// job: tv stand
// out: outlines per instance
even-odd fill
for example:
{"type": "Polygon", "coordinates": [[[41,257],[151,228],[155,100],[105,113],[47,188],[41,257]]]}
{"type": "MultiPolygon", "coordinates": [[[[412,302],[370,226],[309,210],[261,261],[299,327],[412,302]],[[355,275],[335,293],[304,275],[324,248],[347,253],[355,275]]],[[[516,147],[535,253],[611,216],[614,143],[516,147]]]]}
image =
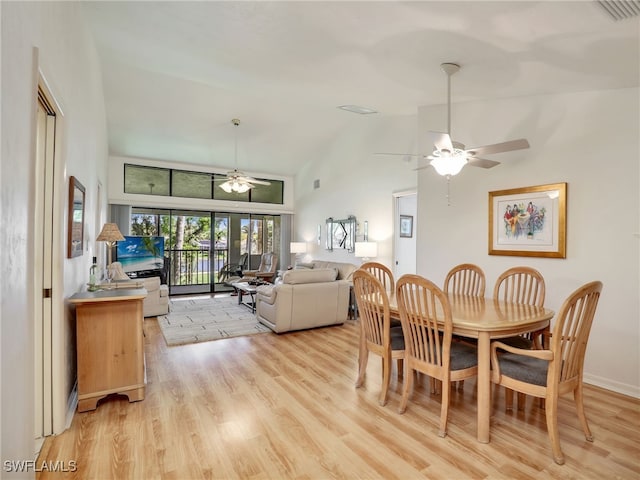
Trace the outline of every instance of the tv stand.
{"type": "Polygon", "coordinates": [[[159,270],[145,270],[133,272],[128,273],[127,275],[132,279],[139,278],[160,277],[161,275],[161,270],[157,269],[159,270]]]}

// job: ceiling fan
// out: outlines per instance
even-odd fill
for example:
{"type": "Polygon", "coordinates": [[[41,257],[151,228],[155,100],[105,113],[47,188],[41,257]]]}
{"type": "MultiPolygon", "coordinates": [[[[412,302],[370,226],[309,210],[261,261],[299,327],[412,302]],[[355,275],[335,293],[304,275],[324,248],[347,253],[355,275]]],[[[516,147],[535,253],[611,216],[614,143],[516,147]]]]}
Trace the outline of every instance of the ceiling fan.
{"type": "MultiPolygon", "coordinates": [[[[255,178],[248,176],[237,168],[237,132],[236,130],[235,141],[235,149],[234,153],[235,159],[235,169],[227,172],[226,178],[213,178],[216,182],[220,181],[224,182],[220,186],[226,193],[244,193],[258,185],[271,185],[269,181],[255,179],[255,178]]],[[[240,119],[232,119],[231,122],[237,128],[240,124],[240,119]]]]}
{"type": "MultiPolygon", "coordinates": [[[[416,171],[432,165],[439,174],[448,178],[459,173],[466,164],[483,168],[491,168],[501,163],[496,161],[477,157],[481,155],[500,153],[522,149],[529,148],[529,142],[525,139],[520,139],[494,144],[470,148],[466,149],[464,144],[451,140],[451,76],[460,70],[460,65],[453,63],[442,63],[441,68],[447,76],[447,133],[429,131],[429,138],[433,145],[434,149],[430,155],[420,155],[430,161],[429,165],[418,167],[416,171]]],[[[394,154],[406,156],[408,154],[394,154]]]]}

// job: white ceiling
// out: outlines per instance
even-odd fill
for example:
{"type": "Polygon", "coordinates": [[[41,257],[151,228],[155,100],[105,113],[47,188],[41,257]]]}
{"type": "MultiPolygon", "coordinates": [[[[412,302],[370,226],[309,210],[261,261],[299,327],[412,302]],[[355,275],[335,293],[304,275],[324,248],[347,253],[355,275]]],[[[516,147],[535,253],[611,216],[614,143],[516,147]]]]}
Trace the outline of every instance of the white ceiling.
{"type": "Polygon", "coordinates": [[[336,132],[370,118],[336,109],[341,104],[355,104],[379,110],[378,116],[416,116],[418,106],[446,103],[446,77],[439,66],[442,62],[458,62],[463,69],[452,78],[453,102],[562,92],[637,87],[640,83],[639,65],[640,17],[614,22],[597,3],[585,1],[527,1],[319,2],[226,1],[222,2],[84,2],[83,6],[101,58],[108,126],[110,154],[159,159],[228,168],[234,167],[234,133],[238,135],[238,167],[249,171],[278,174],[293,174],[309,159],[309,153],[320,149],[336,132]],[[237,117],[243,122],[236,132],[230,120],[237,117]]]}

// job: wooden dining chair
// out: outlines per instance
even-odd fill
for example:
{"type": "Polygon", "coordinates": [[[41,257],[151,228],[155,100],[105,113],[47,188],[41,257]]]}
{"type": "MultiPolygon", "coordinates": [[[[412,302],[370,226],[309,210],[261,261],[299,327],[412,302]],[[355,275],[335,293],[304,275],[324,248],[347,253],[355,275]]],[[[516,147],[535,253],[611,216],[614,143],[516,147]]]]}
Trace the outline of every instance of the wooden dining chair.
{"type": "MultiPolygon", "coordinates": [[[[544,278],[538,270],[527,266],[517,266],[508,269],[501,274],[496,281],[493,293],[493,300],[544,307],[545,295],[545,283],[544,278]]],[[[525,348],[530,349],[534,348],[541,349],[543,345],[543,337],[545,330],[505,338],[500,341],[516,348],[525,348]]],[[[506,410],[511,410],[513,406],[513,392],[507,389],[505,393],[506,410]]],[[[525,395],[521,393],[518,397],[518,408],[523,410],[525,402],[525,395]]],[[[545,403],[541,400],[541,406],[545,403]]]]}
{"type": "Polygon", "coordinates": [[[587,441],[594,441],[584,412],[583,395],[583,367],[585,353],[591,327],[602,288],[602,283],[597,281],[586,284],[574,291],[563,303],[557,315],[554,328],[551,335],[549,349],[541,350],[518,349],[499,341],[491,343],[492,382],[512,390],[545,399],[545,410],[547,427],[555,462],[560,465],[564,463],[564,456],[561,449],[558,428],[558,396],[573,391],[577,412],[587,441]],[[498,355],[498,350],[504,351],[498,355]]]}
{"type": "Polygon", "coordinates": [[[447,273],[444,284],[444,292],[462,295],[466,295],[480,297],[484,297],[486,280],[484,272],[479,266],[465,262],[454,267],[447,273]]]}
{"type": "Polygon", "coordinates": [[[389,301],[386,288],[374,275],[363,269],[357,269],[353,275],[354,291],[359,310],[360,332],[360,343],[358,369],[358,376],[355,387],[361,387],[364,382],[369,353],[374,353],[382,358],[382,385],[379,402],[383,407],[387,402],[393,360],[397,360],[397,371],[399,379],[403,374],[403,361],[405,353],[404,338],[401,327],[391,327],[391,321],[389,307],[389,301]]]}
{"type": "Polygon", "coordinates": [[[359,267],[362,269],[367,271],[372,274],[380,281],[387,291],[392,292],[395,288],[395,283],[392,271],[386,266],[380,263],[376,262],[365,262],[359,267]]]}
{"type": "Polygon", "coordinates": [[[477,351],[475,347],[459,342],[452,342],[453,323],[451,309],[447,295],[434,283],[418,275],[403,275],[397,282],[396,297],[405,339],[405,380],[399,413],[405,412],[413,383],[414,371],[425,374],[442,382],[441,411],[439,436],[446,437],[451,383],[477,375],[477,351]]]}
{"type": "MultiPolygon", "coordinates": [[[[444,292],[460,295],[465,295],[477,297],[484,297],[486,282],[484,271],[477,265],[468,263],[465,263],[454,266],[446,275],[443,287],[444,292]]],[[[454,335],[454,340],[474,344],[478,343],[474,339],[459,337],[454,335]]],[[[456,383],[460,391],[464,388],[464,379],[456,383]]]]}

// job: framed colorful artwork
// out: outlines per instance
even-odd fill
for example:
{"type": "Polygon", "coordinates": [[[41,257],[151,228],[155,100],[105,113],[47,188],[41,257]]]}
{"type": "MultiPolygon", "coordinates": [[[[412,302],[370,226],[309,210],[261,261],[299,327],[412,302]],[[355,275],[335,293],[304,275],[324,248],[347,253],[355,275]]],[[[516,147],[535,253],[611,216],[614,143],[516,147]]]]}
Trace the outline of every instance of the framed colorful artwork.
{"type": "Polygon", "coordinates": [[[497,255],[566,258],[566,231],[567,183],[557,183],[489,192],[489,255],[497,255]]]}

